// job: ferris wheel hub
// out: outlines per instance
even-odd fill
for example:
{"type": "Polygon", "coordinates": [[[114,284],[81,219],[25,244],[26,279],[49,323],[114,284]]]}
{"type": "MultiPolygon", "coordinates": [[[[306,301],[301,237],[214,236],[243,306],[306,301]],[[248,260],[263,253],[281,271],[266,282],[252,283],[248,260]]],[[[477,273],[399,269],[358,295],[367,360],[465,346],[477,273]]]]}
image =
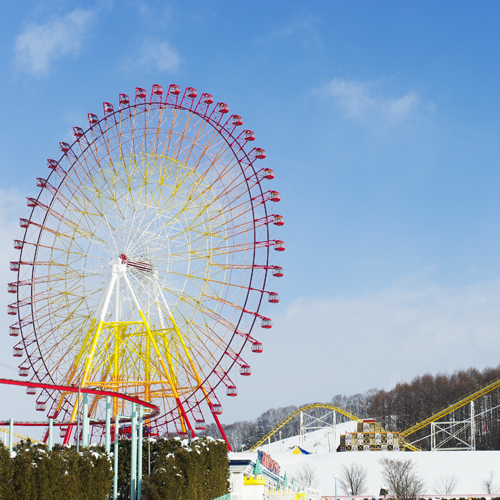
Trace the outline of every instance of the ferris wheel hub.
{"type": "Polygon", "coordinates": [[[150,258],[146,257],[142,257],[136,258],[132,257],[130,258],[122,253],[117,259],[113,260],[113,265],[117,264],[125,267],[125,269],[129,267],[132,272],[146,273],[151,274],[155,273],[155,266],[150,258]]]}
{"type": "Polygon", "coordinates": [[[123,261],[119,258],[120,259],[114,259],[111,264],[112,264],[112,274],[116,276],[116,277],[120,277],[126,274],[127,269],[127,265],[121,262],[123,261]]]}

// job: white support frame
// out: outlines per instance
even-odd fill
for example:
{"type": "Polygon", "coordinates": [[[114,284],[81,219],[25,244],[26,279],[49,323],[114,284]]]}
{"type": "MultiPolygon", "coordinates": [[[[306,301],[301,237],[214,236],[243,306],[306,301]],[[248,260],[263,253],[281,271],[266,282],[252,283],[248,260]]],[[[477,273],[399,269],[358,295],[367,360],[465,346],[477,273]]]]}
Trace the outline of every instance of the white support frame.
{"type": "Polygon", "coordinates": [[[304,446],[305,436],[311,431],[325,429],[331,430],[331,439],[328,440],[329,448],[329,452],[335,452],[336,434],[336,410],[332,410],[321,417],[315,417],[303,412],[300,413],[300,429],[299,440],[300,446],[304,446]],[[332,423],[328,422],[328,417],[332,414],[332,423]],[[304,416],[311,420],[304,422],[304,416]]]}
{"type": "Polygon", "coordinates": [[[431,451],[457,451],[461,450],[468,451],[475,451],[476,447],[475,437],[476,431],[475,421],[474,402],[471,402],[470,418],[462,421],[440,421],[431,423],[431,451]],[[470,427],[470,440],[459,436],[466,432],[470,427]],[[457,446],[445,447],[451,440],[455,440],[459,443],[457,446]],[[438,441],[438,434],[441,434],[441,440],[438,441]]]}

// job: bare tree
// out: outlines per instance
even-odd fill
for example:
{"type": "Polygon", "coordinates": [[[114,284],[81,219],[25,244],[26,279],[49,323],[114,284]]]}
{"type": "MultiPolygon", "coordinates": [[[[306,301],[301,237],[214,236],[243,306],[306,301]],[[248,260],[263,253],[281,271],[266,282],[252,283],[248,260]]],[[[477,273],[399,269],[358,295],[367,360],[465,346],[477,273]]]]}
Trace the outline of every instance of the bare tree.
{"type": "Polygon", "coordinates": [[[456,487],[458,483],[459,479],[455,474],[450,473],[439,477],[436,481],[434,487],[434,493],[442,495],[448,495],[452,494],[456,487]]]}
{"type": "Polygon", "coordinates": [[[347,495],[350,491],[352,495],[361,495],[367,491],[367,469],[361,465],[356,463],[352,463],[348,465],[342,465],[340,479],[340,487],[347,495]]]}
{"type": "Polygon", "coordinates": [[[319,478],[317,474],[317,468],[307,462],[297,471],[295,476],[298,481],[305,489],[305,487],[318,488],[319,478]]]}
{"type": "Polygon", "coordinates": [[[383,458],[378,461],[382,467],[384,479],[389,488],[390,493],[396,496],[400,500],[415,500],[422,491],[424,486],[423,480],[418,474],[415,468],[415,465],[411,459],[402,460],[383,458]]]}
{"type": "Polygon", "coordinates": [[[495,476],[493,472],[494,471],[490,471],[489,476],[486,478],[481,480],[482,485],[483,487],[483,491],[488,494],[495,494],[497,491],[497,485],[493,483],[494,477],[495,476]]]}

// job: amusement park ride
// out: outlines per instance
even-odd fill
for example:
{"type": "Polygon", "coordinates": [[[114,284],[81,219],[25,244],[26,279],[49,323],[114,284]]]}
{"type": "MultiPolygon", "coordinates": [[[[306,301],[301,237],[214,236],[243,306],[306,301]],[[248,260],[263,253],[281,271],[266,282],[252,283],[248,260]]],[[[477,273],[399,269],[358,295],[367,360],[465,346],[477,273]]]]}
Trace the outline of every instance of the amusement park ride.
{"type": "MultiPolygon", "coordinates": [[[[284,225],[284,218],[274,211],[281,194],[265,186],[274,178],[274,171],[260,166],[267,153],[254,145],[255,132],[242,128],[243,118],[229,112],[228,105],[190,87],[183,91],[175,84],[166,89],[155,84],[150,92],[137,87],[133,97],[120,93],[117,105],[104,101],[102,117],[88,113],[88,128],[73,127],[74,143],[59,142],[60,158],[47,160],[48,175],[37,178],[38,195],[27,198],[30,216],[19,220],[24,235],[13,242],[19,256],[9,264],[16,277],[8,285],[8,291],[16,297],[7,310],[15,319],[8,333],[17,340],[12,353],[19,361],[19,376],[34,383],[25,390],[36,396],[36,409],[64,424],[64,444],[75,438],[72,429],[81,409],[77,391],[51,390],[52,385],[96,390],[89,395],[88,416],[97,421],[90,432],[97,439],[101,438],[107,399],[98,390],[130,395],[159,407],[159,415],[149,415],[148,433],[192,436],[206,427],[206,414],[211,414],[225,439],[218,417],[222,414],[221,393],[234,398],[238,393],[235,375],[250,376],[251,368],[246,357],[263,352],[263,345],[256,330],[272,328],[272,321],[264,311],[267,303],[279,303],[279,295],[269,287],[269,277],[283,277],[283,269],[274,262],[274,254],[286,249],[283,241],[272,236],[274,229],[284,225]]],[[[112,417],[125,413],[124,399],[113,398],[112,417]]]]}
{"type": "MultiPolygon", "coordinates": [[[[480,413],[476,413],[474,409],[474,402],[496,390],[500,389],[500,379],[497,379],[460,399],[412,426],[398,433],[401,444],[406,450],[415,451],[422,451],[420,447],[422,441],[430,438],[430,451],[466,450],[475,451],[476,418],[499,409],[500,405],[491,405],[480,413]],[[470,418],[461,421],[453,417],[453,412],[470,404],[470,418]],[[413,440],[408,439],[416,433],[416,432],[430,427],[430,434],[413,440]],[[450,418],[450,421],[442,421],[446,417],[450,418]]],[[[334,452],[333,442],[335,442],[337,414],[360,424],[367,421],[330,404],[320,403],[315,403],[300,407],[286,417],[251,447],[249,451],[256,451],[266,443],[270,443],[272,438],[277,434],[296,417],[300,417],[300,445],[302,445],[306,434],[315,430],[324,429],[331,433],[332,443],[329,450],[334,452]],[[309,415],[309,411],[319,409],[328,410],[322,415],[309,415]]]]}

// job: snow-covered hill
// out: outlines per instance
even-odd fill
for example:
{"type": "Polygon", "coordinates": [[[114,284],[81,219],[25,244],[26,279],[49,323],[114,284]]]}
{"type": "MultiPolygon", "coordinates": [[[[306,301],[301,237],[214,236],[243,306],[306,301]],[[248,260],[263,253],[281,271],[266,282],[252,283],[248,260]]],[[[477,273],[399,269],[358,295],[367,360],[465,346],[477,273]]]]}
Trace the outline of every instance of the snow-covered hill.
{"type": "MultiPolygon", "coordinates": [[[[316,469],[320,489],[323,495],[335,495],[335,475],[341,477],[342,465],[348,465],[355,462],[364,466],[368,472],[368,485],[365,496],[378,496],[380,489],[383,485],[382,469],[378,461],[384,456],[397,459],[411,459],[415,462],[418,472],[425,482],[425,494],[431,495],[445,492],[438,487],[445,478],[455,476],[458,482],[452,493],[462,497],[481,496],[486,492],[482,483],[492,472],[496,493],[500,493],[500,451],[479,451],[473,452],[463,451],[411,452],[372,452],[368,451],[339,453],[331,451],[331,429],[322,429],[307,434],[303,443],[299,443],[299,435],[263,446],[262,450],[269,453],[280,464],[282,476],[286,470],[288,478],[293,477],[307,462],[316,469]],[[312,454],[309,455],[294,455],[290,452],[297,444],[312,454]]],[[[348,431],[356,431],[356,422],[349,422],[337,425],[336,448],[340,441],[340,435],[348,431]]],[[[338,480],[338,495],[345,495],[340,486],[340,480],[338,480]]]]}

